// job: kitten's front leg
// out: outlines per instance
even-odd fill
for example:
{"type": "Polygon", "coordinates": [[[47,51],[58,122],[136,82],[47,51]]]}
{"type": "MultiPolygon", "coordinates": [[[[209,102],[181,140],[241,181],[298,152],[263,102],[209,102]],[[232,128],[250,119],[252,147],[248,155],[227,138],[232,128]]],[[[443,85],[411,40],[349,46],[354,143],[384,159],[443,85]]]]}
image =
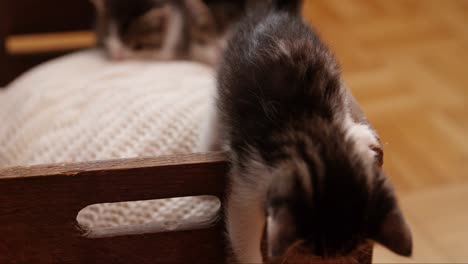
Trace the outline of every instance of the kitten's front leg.
{"type": "Polygon", "coordinates": [[[263,200],[258,191],[252,189],[241,179],[239,179],[239,175],[230,175],[233,177],[231,192],[228,199],[227,208],[227,226],[229,238],[236,263],[262,263],[261,244],[265,221],[265,216],[263,208],[263,200]]]}
{"type": "Polygon", "coordinates": [[[350,115],[348,115],[345,122],[346,135],[348,139],[353,139],[356,147],[356,151],[362,155],[366,160],[371,162],[375,162],[381,167],[383,164],[383,153],[382,146],[378,137],[374,130],[366,123],[358,123],[354,121],[350,115]]]}

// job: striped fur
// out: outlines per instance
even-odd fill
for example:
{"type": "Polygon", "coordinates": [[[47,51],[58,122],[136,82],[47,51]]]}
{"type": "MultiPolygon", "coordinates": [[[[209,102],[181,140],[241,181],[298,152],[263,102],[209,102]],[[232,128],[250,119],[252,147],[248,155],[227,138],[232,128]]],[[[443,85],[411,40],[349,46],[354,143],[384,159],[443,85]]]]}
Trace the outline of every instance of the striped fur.
{"type": "Polygon", "coordinates": [[[259,10],[244,20],[228,43],[218,74],[218,103],[219,110],[215,116],[217,126],[221,127],[221,135],[229,147],[233,166],[231,174],[231,191],[227,201],[227,222],[229,237],[234,255],[240,263],[262,263],[260,251],[261,235],[266,221],[269,257],[279,256],[285,253],[289,247],[299,240],[311,256],[330,257],[345,257],[369,240],[377,241],[399,254],[407,256],[411,254],[412,246],[411,234],[400,210],[391,184],[381,170],[381,147],[377,136],[372,128],[358,119],[353,119],[348,102],[351,95],[341,80],[340,68],[332,53],[309,26],[305,24],[294,9],[283,5],[287,1],[278,1],[270,11],[259,10]]]}
{"type": "Polygon", "coordinates": [[[216,66],[227,35],[231,28],[245,12],[245,0],[237,1],[187,0],[92,0],[97,12],[97,35],[99,44],[104,48],[110,58],[117,60],[132,59],[152,59],[161,60],[188,59],[216,66]]]}

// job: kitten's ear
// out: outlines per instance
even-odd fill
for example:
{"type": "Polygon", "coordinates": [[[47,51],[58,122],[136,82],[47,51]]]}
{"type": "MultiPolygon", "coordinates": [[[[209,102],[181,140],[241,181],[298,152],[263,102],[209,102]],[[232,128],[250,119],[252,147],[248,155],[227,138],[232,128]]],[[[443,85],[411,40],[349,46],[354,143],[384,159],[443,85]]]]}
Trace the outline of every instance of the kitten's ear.
{"type": "Polygon", "coordinates": [[[400,210],[395,209],[388,213],[384,219],[379,231],[374,239],[378,242],[392,251],[400,255],[408,257],[412,256],[412,237],[411,232],[408,225],[405,220],[400,210]]]}
{"type": "MultiPolygon", "coordinates": [[[[377,201],[377,208],[378,206],[376,221],[372,239],[386,247],[397,254],[408,257],[412,255],[412,235],[409,226],[405,220],[396,198],[394,190],[390,183],[385,179],[382,184],[380,190],[378,190],[380,198],[377,201]]],[[[386,177],[383,173],[381,176],[386,177]]]]}

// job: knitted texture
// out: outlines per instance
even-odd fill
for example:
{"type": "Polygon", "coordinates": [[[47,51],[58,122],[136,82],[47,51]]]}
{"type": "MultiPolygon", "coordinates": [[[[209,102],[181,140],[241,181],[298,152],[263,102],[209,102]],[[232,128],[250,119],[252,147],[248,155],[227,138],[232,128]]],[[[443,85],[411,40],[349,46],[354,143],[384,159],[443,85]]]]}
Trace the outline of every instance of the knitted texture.
{"type": "MultiPolygon", "coordinates": [[[[0,93],[0,167],[19,166],[64,162],[76,162],[120,158],[143,157],[192,152],[198,140],[199,127],[208,109],[214,88],[213,71],[209,68],[198,64],[186,62],[137,62],[113,63],[106,60],[98,51],[90,50],[72,54],[46,63],[21,76],[0,93]]],[[[92,205],[81,211],[78,217],[79,223],[86,228],[148,223],[153,222],[161,223],[165,226],[174,226],[180,221],[194,216],[211,215],[219,209],[219,202],[215,199],[207,197],[191,197],[127,203],[92,205]]]]}

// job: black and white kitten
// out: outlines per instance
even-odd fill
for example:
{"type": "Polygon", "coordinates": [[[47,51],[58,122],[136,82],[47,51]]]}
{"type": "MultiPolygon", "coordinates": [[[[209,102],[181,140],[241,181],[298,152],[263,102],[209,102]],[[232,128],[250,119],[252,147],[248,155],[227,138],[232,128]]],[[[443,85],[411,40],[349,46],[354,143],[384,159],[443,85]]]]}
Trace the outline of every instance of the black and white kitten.
{"type": "Polygon", "coordinates": [[[231,27],[245,11],[245,0],[238,1],[216,0],[92,0],[97,12],[97,32],[98,44],[104,48],[110,57],[117,60],[126,59],[156,59],[160,60],[181,59],[187,59],[215,65],[218,60],[225,42],[226,35],[231,27]]]}
{"type": "Polygon", "coordinates": [[[412,235],[398,204],[392,185],[382,171],[382,148],[376,132],[371,128],[352,96],[341,80],[339,65],[331,52],[308,25],[298,16],[302,1],[284,0],[274,0],[272,9],[268,11],[259,10],[242,22],[229,41],[219,69],[217,102],[219,109],[211,119],[212,133],[207,133],[200,150],[211,150],[220,145],[219,140],[227,142],[232,164],[230,179],[231,189],[227,201],[227,225],[229,238],[235,258],[241,263],[262,263],[261,244],[263,230],[266,223],[268,255],[272,257],[282,256],[293,245],[300,247],[312,256],[344,259],[369,240],[378,242],[400,255],[410,256],[412,252],[412,235]]]}

